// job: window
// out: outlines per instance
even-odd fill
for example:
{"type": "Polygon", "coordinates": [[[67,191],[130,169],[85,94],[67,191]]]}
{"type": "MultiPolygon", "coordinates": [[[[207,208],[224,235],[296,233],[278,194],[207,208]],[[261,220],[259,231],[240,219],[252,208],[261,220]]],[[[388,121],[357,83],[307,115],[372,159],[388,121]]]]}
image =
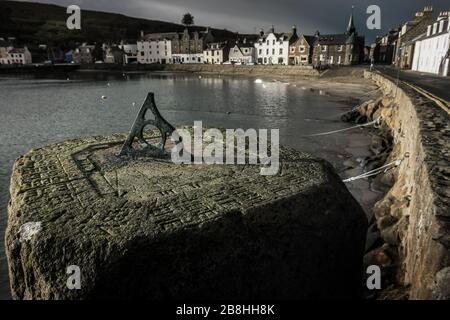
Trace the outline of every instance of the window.
{"type": "Polygon", "coordinates": [[[269,49],[266,49],[266,54],[269,55],[269,49]]]}
{"type": "Polygon", "coordinates": [[[321,52],[326,52],[327,50],[327,46],[325,45],[323,45],[321,49],[323,51],[321,52]]]}
{"type": "Polygon", "coordinates": [[[271,44],[270,43],[269,39],[268,41],[267,39],[267,45],[271,44]]]}
{"type": "Polygon", "coordinates": [[[291,53],[295,53],[295,47],[291,47],[290,50],[291,53]]]}
{"type": "Polygon", "coordinates": [[[273,45],[275,45],[276,40],[273,40],[273,45]]]}
{"type": "Polygon", "coordinates": [[[272,55],[275,55],[275,49],[272,49],[272,55]]]}
{"type": "Polygon", "coordinates": [[[141,56],[144,56],[145,54],[142,50],[140,53],[141,56]]]}
{"type": "Polygon", "coordinates": [[[301,56],[301,62],[307,62],[307,57],[305,56],[301,56]]]}
{"type": "Polygon", "coordinates": [[[259,55],[263,54],[262,53],[262,49],[259,49],[259,55]]]}
{"type": "Polygon", "coordinates": [[[279,54],[282,55],[283,53],[283,48],[280,48],[279,50],[279,54]]]}
{"type": "Polygon", "coordinates": [[[305,51],[305,45],[304,47],[303,45],[299,47],[299,51],[302,53],[306,52],[305,51]]]}
{"type": "Polygon", "coordinates": [[[338,47],[338,51],[341,52],[343,49],[343,45],[339,45],[338,47]]]}

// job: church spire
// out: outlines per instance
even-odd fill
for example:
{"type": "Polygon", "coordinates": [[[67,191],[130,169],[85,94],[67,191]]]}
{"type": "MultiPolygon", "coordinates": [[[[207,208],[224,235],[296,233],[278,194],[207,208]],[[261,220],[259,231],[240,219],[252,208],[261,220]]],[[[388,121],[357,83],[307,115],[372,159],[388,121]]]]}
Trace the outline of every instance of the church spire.
{"type": "Polygon", "coordinates": [[[356,29],[354,24],[354,20],[353,15],[354,6],[352,6],[352,13],[351,13],[347,29],[347,35],[351,35],[351,34],[355,33],[356,29]]]}

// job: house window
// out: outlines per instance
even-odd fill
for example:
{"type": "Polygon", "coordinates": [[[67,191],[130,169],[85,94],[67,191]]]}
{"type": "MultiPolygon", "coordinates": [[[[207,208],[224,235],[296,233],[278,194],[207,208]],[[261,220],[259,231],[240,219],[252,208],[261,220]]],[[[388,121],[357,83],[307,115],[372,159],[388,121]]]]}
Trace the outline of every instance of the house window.
{"type": "Polygon", "coordinates": [[[275,45],[276,40],[273,40],[273,45],[275,45]]]}
{"type": "Polygon", "coordinates": [[[307,62],[307,57],[305,56],[301,56],[301,62],[307,62]]]}
{"type": "Polygon", "coordinates": [[[266,49],[266,54],[269,55],[269,49],[266,49]]]}
{"type": "Polygon", "coordinates": [[[272,55],[275,55],[275,49],[272,49],[272,55]]]}
{"type": "Polygon", "coordinates": [[[267,45],[271,44],[270,43],[269,39],[268,41],[267,39],[267,45]]]}
{"type": "Polygon", "coordinates": [[[283,50],[281,47],[279,50],[279,54],[282,55],[283,54],[283,50]]]}
{"type": "Polygon", "coordinates": [[[301,46],[300,45],[299,50],[301,53],[305,52],[305,46],[301,46]]]}
{"type": "Polygon", "coordinates": [[[323,51],[321,52],[326,52],[327,50],[327,46],[325,45],[323,45],[321,49],[323,51]]]}
{"type": "Polygon", "coordinates": [[[259,53],[261,56],[262,53],[262,49],[259,49],[259,53]]]}
{"type": "Polygon", "coordinates": [[[291,53],[295,53],[295,47],[291,47],[290,50],[291,53]]]}
{"type": "Polygon", "coordinates": [[[339,45],[338,47],[338,51],[341,52],[342,52],[343,48],[343,45],[339,45]]]}
{"type": "Polygon", "coordinates": [[[146,54],[142,51],[140,52],[141,56],[144,56],[146,54]]]}

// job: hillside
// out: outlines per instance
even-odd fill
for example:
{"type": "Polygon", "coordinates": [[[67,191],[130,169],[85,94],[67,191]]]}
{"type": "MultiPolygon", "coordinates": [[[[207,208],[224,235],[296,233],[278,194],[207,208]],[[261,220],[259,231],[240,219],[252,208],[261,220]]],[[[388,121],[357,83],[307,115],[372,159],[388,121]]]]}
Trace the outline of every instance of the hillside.
{"type": "MultiPolygon", "coordinates": [[[[46,44],[63,48],[73,47],[78,42],[85,42],[98,43],[123,40],[136,41],[141,29],[147,33],[158,32],[181,31],[185,28],[182,25],[155,20],[142,19],[130,17],[120,14],[82,10],[82,30],[67,30],[66,23],[67,16],[65,7],[54,5],[28,2],[0,1],[0,37],[14,36],[21,42],[31,46],[39,44],[46,44]]],[[[235,38],[235,34],[226,30],[213,29],[214,34],[218,39],[229,38],[235,38]]],[[[204,29],[204,27],[195,26],[191,29],[204,29]]]]}

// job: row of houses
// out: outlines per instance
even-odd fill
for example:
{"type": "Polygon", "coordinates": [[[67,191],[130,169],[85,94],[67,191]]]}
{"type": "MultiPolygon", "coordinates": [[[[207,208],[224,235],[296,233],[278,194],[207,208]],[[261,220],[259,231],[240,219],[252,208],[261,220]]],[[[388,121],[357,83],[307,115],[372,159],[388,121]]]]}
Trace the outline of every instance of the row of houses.
{"type": "Polygon", "coordinates": [[[218,64],[229,63],[275,65],[348,65],[360,63],[364,57],[364,37],[358,35],[354,23],[353,15],[351,14],[346,31],[340,34],[321,34],[317,31],[315,35],[299,35],[295,26],[288,33],[276,33],[274,26],[266,32],[262,29],[258,35],[252,36],[238,37],[238,39],[218,42],[209,28],[203,31],[190,31],[186,28],[182,33],[173,32],[167,33],[155,33],[146,35],[142,32],[137,44],[137,62],[141,64],[159,63],[163,64],[180,63],[197,63],[218,64]]]}
{"type": "Polygon", "coordinates": [[[392,64],[402,69],[410,69],[416,71],[432,73],[437,75],[450,76],[450,11],[440,12],[436,19],[433,18],[433,6],[427,6],[421,11],[416,12],[413,19],[396,28],[391,29],[386,35],[377,38],[370,51],[370,59],[375,63],[392,64]]]}
{"type": "Polygon", "coordinates": [[[32,58],[30,52],[26,46],[18,47],[14,45],[14,38],[6,39],[0,37],[0,64],[7,65],[24,65],[32,63],[32,58]]]}

